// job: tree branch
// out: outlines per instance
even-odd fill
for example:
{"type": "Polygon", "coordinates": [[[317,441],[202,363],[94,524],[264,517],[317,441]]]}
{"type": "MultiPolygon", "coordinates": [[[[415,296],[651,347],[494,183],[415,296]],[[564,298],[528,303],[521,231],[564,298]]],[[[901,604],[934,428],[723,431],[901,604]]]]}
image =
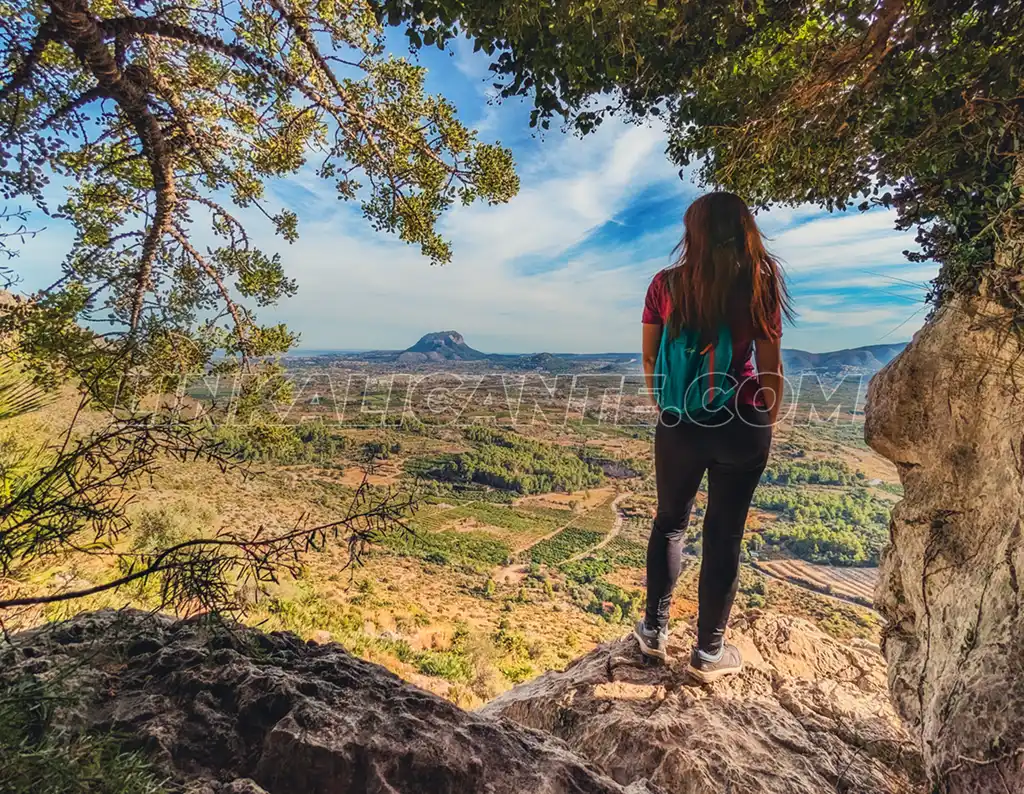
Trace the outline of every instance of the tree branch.
{"type": "Polygon", "coordinates": [[[28,597],[0,600],[0,610],[18,607],[43,605],[82,598],[110,590],[119,588],[134,581],[180,566],[180,563],[174,565],[160,566],[151,566],[143,570],[104,584],[81,590],[71,591],[45,596],[28,597]]]}
{"type": "Polygon", "coordinates": [[[180,228],[172,224],[170,228],[170,233],[183,249],[217,286],[227,309],[231,316],[235,326],[235,330],[244,364],[248,359],[248,342],[244,332],[244,326],[241,318],[240,309],[231,296],[226,286],[218,273],[190,243],[187,237],[180,228]]]}
{"type": "Polygon", "coordinates": [[[159,124],[149,109],[145,87],[139,84],[149,76],[142,68],[133,69],[131,78],[127,76],[130,67],[122,72],[105,44],[104,33],[99,22],[90,13],[84,0],[49,0],[58,34],[71,48],[80,61],[93,75],[104,94],[116,100],[134,128],[149,162],[155,193],[155,208],[151,225],[143,245],[130,314],[130,332],[133,337],[137,333],[153,264],[162,238],[171,220],[175,203],[175,185],[171,153],[159,124]]]}
{"type": "Polygon", "coordinates": [[[191,121],[188,112],[182,104],[172,86],[157,70],[158,59],[152,42],[148,36],[145,43],[147,54],[151,62],[149,73],[152,82],[157,92],[167,103],[170,107],[174,117],[174,122],[182,131],[193,153],[200,164],[212,179],[215,170],[203,154],[199,141],[199,135],[191,121]]]}
{"type": "Polygon", "coordinates": [[[37,65],[47,45],[54,40],[55,27],[49,17],[39,29],[22,63],[15,71],[10,81],[0,88],[0,102],[6,100],[8,96],[21,89],[30,81],[37,65]]]}
{"type": "Polygon", "coordinates": [[[43,121],[41,125],[42,128],[47,128],[66,116],[80,109],[91,102],[104,97],[105,96],[101,88],[97,86],[84,93],[72,101],[59,108],[43,121]]]}
{"type": "Polygon", "coordinates": [[[392,504],[394,494],[390,493],[380,501],[361,511],[355,511],[358,505],[364,504],[367,482],[365,476],[345,516],[335,521],[309,528],[301,528],[279,535],[261,538],[262,527],[255,532],[252,538],[227,537],[197,538],[181,542],[161,551],[146,567],[104,584],[80,590],[41,596],[35,596],[0,600],[0,610],[18,607],[42,605],[81,598],[122,587],[132,582],[164,572],[189,569],[190,559],[174,560],[175,555],[192,548],[209,547],[234,547],[249,559],[253,571],[266,570],[255,551],[260,550],[264,553],[298,552],[317,548],[319,538],[343,528],[351,529],[350,548],[367,532],[358,528],[358,522],[364,521],[372,525],[374,521],[389,519],[405,529],[404,524],[397,518],[397,514],[414,506],[411,496],[396,504],[392,504]]]}

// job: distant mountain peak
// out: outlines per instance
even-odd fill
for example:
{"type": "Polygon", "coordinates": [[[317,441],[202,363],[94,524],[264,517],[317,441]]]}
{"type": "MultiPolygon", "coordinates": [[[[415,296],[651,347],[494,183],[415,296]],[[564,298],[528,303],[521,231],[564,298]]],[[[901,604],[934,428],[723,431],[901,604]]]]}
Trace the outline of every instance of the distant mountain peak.
{"type": "Polygon", "coordinates": [[[415,351],[421,347],[428,347],[432,349],[439,346],[466,346],[464,338],[459,332],[452,330],[447,331],[440,331],[428,333],[421,337],[416,344],[409,348],[410,351],[415,351]]]}
{"type": "Polygon", "coordinates": [[[459,332],[451,330],[428,333],[421,337],[416,343],[401,354],[400,361],[403,357],[406,361],[421,360],[478,360],[487,358],[486,354],[476,350],[467,345],[463,336],[459,332]]]}

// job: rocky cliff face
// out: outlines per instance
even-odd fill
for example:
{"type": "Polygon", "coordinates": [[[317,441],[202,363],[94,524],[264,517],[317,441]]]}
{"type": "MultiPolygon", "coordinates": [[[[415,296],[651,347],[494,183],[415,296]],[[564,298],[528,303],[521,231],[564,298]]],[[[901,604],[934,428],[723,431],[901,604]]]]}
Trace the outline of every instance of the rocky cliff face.
{"type": "Polygon", "coordinates": [[[900,724],[886,697],[884,663],[876,649],[842,645],[801,619],[752,612],[732,622],[730,640],[742,649],[747,669],[739,676],[704,688],[691,685],[683,671],[694,636],[680,631],[669,647],[675,661],[664,667],[648,667],[641,661],[631,638],[601,647],[560,673],[552,672],[517,687],[484,707],[483,713],[507,718],[554,734],[621,784],[642,777],[676,794],[762,793],[767,794],[873,794],[921,791],[922,774],[916,746],[900,724]]]}
{"type": "Polygon", "coordinates": [[[0,653],[0,683],[27,676],[43,680],[69,676],[68,687],[80,693],[80,701],[62,714],[61,723],[118,734],[145,751],[190,794],[711,794],[758,792],[794,794],[912,792],[921,778],[919,757],[884,695],[884,668],[876,649],[843,647],[801,620],[754,614],[736,621],[732,636],[742,646],[750,665],[741,677],[706,688],[688,686],[681,668],[691,637],[682,635],[672,648],[677,660],[668,667],[645,668],[629,639],[599,648],[561,673],[551,673],[511,691],[478,714],[467,713],[330,644],[316,645],[286,634],[267,635],[237,626],[229,633],[139,612],[85,614],[60,627],[23,633],[0,653]]]}
{"type": "Polygon", "coordinates": [[[1005,310],[977,300],[947,306],[915,338],[905,352],[876,376],[870,388],[866,431],[869,443],[899,467],[906,495],[892,513],[891,546],[885,556],[876,600],[889,623],[884,644],[893,701],[921,740],[928,773],[936,790],[952,794],[1001,792],[1024,793],[1024,616],[1021,593],[1024,561],[1024,357],[1005,310]]]}
{"type": "Polygon", "coordinates": [[[628,788],[614,782],[554,738],[508,722],[471,714],[409,685],[378,666],[351,657],[338,646],[306,644],[293,635],[263,633],[237,626],[229,633],[135,611],[84,614],[54,630],[47,628],[18,635],[0,658],[0,684],[27,675],[45,680],[60,675],[81,700],[60,719],[66,725],[120,734],[145,751],[190,794],[648,794],[664,794],[640,781],[628,788]]]}

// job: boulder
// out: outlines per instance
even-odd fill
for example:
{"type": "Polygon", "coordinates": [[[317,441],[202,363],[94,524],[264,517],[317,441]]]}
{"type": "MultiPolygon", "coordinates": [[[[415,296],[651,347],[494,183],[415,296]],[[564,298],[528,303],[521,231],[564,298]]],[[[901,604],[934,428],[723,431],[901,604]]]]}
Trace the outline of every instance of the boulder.
{"type": "Polygon", "coordinates": [[[676,794],[820,794],[833,791],[861,794],[923,792],[920,754],[889,703],[883,659],[876,649],[841,644],[802,619],[752,611],[733,621],[730,638],[743,652],[746,667],[740,675],[703,687],[693,685],[684,672],[694,634],[676,631],[669,645],[670,663],[664,667],[644,664],[631,637],[599,648],[559,672],[549,672],[500,696],[482,709],[483,714],[509,719],[556,735],[622,785],[641,777],[676,794]]]}
{"type": "Polygon", "coordinates": [[[904,351],[875,377],[869,391],[865,433],[871,446],[897,465],[906,495],[892,512],[890,545],[884,555],[876,602],[888,623],[883,641],[893,702],[921,742],[926,768],[934,791],[955,794],[1000,792],[1014,794],[1024,793],[1024,614],[1020,590],[1024,566],[1024,353],[1009,312],[985,300],[958,300],[942,308],[904,351]]]}

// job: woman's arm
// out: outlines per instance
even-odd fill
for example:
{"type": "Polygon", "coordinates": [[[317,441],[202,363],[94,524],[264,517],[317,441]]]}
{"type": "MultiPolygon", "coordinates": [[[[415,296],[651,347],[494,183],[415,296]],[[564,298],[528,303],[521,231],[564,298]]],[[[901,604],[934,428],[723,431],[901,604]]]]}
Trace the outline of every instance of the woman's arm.
{"type": "Polygon", "coordinates": [[[642,362],[646,385],[652,403],[658,408],[654,385],[654,375],[662,334],[662,325],[643,323],[642,354],[642,362]]]}
{"type": "Polygon", "coordinates": [[[784,380],[783,365],[781,355],[781,337],[774,340],[756,340],[755,345],[755,356],[759,382],[762,394],[769,412],[771,424],[776,425],[783,397],[784,380]]]}

